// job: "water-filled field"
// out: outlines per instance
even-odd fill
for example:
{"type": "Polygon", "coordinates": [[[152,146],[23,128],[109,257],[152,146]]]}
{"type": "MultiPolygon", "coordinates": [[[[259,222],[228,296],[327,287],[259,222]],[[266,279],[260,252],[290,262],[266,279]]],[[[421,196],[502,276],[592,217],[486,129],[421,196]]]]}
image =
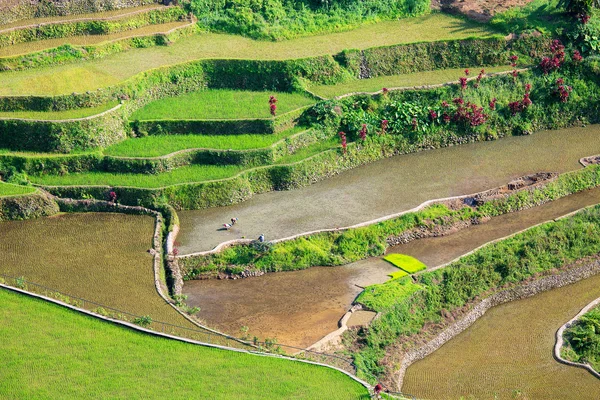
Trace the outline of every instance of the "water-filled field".
{"type": "Polygon", "coordinates": [[[422,398],[433,399],[557,399],[590,400],[600,398],[600,382],[587,371],[558,363],[552,356],[556,330],[575,315],[590,301],[600,296],[600,274],[568,286],[543,293],[530,298],[505,304],[491,309],[472,326],[425,359],[408,368],[402,390],[422,398]]]}
{"type": "Polygon", "coordinates": [[[600,153],[600,126],[592,125],[588,127],[539,132],[529,136],[511,137],[489,142],[481,142],[394,157],[354,169],[307,187],[291,191],[273,192],[258,195],[243,203],[227,207],[180,212],[181,232],[178,238],[181,254],[209,250],[221,242],[241,237],[256,238],[262,233],[270,240],[317,229],[341,227],[366,221],[412,208],[427,200],[477,192],[502,185],[517,177],[541,171],[563,172],[580,168],[579,157],[600,153]],[[233,217],[240,218],[235,230],[217,231],[219,227],[233,217]]]}

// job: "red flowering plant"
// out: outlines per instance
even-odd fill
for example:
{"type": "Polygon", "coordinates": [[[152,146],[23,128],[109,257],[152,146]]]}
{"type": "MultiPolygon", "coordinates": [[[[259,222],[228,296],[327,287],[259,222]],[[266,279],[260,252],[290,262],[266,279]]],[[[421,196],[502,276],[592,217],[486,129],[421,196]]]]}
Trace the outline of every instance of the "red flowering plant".
{"type": "Polygon", "coordinates": [[[342,149],[343,149],[343,153],[346,154],[347,150],[347,140],[345,132],[341,131],[337,133],[340,136],[342,149]]]}
{"type": "Polygon", "coordinates": [[[476,83],[475,83],[474,87],[477,88],[480,86],[480,83],[485,73],[485,71],[483,68],[478,75],[476,79],[476,83]]]}
{"type": "Polygon", "coordinates": [[[568,101],[570,94],[572,91],[572,87],[564,84],[564,79],[562,78],[558,78],[555,83],[556,87],[553,93],[555,97],[558,97],[561,102],[565,103],[568,101]]]}
{"type": "Polygon", "coordinates": [[[270,111],[270,112],[272,116],[276,116],[277,105],[276,104],[278,100],[277,100],[275,96],[271,95],[269,99],[270,111]]]}
{"type": "Polygon", "coordinates": [[[532,102],[530,97],[531,89],[531,84],[527,83],[525,86],[525,92],[522,99],[509,103],[508,107],[510,111],[513,116],[524,111],[532,105],[532,102]]]}
{"type": "Polygon", "coordinates": [[[389,92],[389,89],[385,87],[383,87],[382,90],[382,94],[384,97],[388,97],[387,96],[389,92]]]}
{"type": "Polygon", "coordinates": [[[389,121],[386,119],[385,119],[381,121],[381,134],[384,136],[387,130],[389,125],[389,121]]]}
{"type": "Polygon", "coordinates": [[[361,130],[359,132],[360,137],[362,141],[366,140],[368,129],[366,124],[362,124],[361,130]]]}
{"type": "Polygon", "coordinates": [[[108,194],[108,201],[114,203],[117,201],[117,195],[115,191],[110,191],[108,194]]]}
{"type": "Polygon", "coordinates": [[[462,91],[463,91],[467,89],[467,82],[468,82],[466,77],[460,77],[459,80],[459,84],[462,91]]]}
{"type": "Polygon", "coordinates": [[[574,50],[571,59],[572,57],[573,62],[578,63],[580,63],[583,59],[582,55],[581,54],[578,50],[574,50]]]}
{"type": "Polygon", "coordinates": [[[496,110],[497,99],[495,98],[494,98],[489,102],[488,106],[489,105],[490,110],[496,110]]]}
{"type": "Polygon", "coordinates": [[[544,74],[548,74],[553,71],[559,69],[565,59],[565,48],[559,40],[556,39],[552,41],[550,48],[552,54],[551,57],[546,56],[541,59],[539,66],[544,74]]]}

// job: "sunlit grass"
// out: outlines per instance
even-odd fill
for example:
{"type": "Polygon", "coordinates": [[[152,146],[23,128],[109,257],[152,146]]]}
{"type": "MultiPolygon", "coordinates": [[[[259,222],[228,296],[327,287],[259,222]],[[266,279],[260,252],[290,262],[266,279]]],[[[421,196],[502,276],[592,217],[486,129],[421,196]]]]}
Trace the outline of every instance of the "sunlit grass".
{"type": "Polygon", "coordinates": [[[282,114],[317,102],[306,95],[295,93],[265,92],[223,90],[206,90],[185,94],[180,96],[162,99],[150,103],[133,114],[130,119],[137,120],[182,119],[233,119],[256,118],[271,118],[269,99],[271,95],[275,95],[277,99],[277,114],[282,114]]]}
{"type": "Polygon", "coordinates": [[[276,134],[253,134],[231,135],[159,135],[136,138],[129,139],[114,145],[106,149],[104,153],[111,156],[132,157],[156,157],[166,155],[181,150],[198,148],[217,149],[227,149],[242,150],[262,148],[267,147],[284,138],[289,137],[306,129],[305,127],[298,127],[276,134]]]}
{"type": "Polygon", "coordinates": [[[213,58],[260,59],[289,59],[336,53],[349,48],[365,49],[371,47],[423,41],[432,41],[478,37],[489,37],[495,34],[489,27],[445,14],[435,13],[427,16],[370,24],[350,31],[306,37],[278,42],[257,41],[234,35],[204,33],[181,39],[171,45],[132,50],[107,57],[102,59],[67,65],[23,71],[0,73],[0,95],[17,95],[38,94],[42,95],[67,94],[74,92],[83,92],[115,84],[145,70],[197,59],[213,58]]]}
{"type": "Polygon", "coordinates": [[[153,175],[149,174],[95,172],[76,173],[61,175],[52,175],[34,176],[30,177],[31,181],[37,184],[52,186],[75,185],[93,185],[126,186],[146,188],[157,188],[182,183],[199,182],[220,179],[231,177],[248,167],[233,165],[218,166],[216,165],[190,165],[167,172],[153,175]]]}
{"type": "Polygon", "coordinates": [[[113,325],[43,301],[0,289],[0,351],[2,355],[0,393],[5,398],[46,398],[59,399],[136,398],[152,399],[181,398],[227,399],[238,398],[249,399],[370,399],[366,388],[338,371],[314,365],[199,346],[153,336],[113,325]]]}
{"type": "Polygon", "coordinates": [[[10,196],[26,194],[32,193],[36,191],[36,189],[31,187],[22,186],[5,183],[0,181],[0,196],[10,196]]]}
{"type": "Polygon", "coordinates": [[[294,153],[283,157],[277,160],[276,164],[288,164],[297,162],[313,156],[323,152],[340,146],[339,140],[336,138],[332,138],[327,140],[321,141],[301,149],[294,153]]]}
{"type": "Polygon", "coordinates": [[[75,109],[63,111],[45,112],[27,111],[5,112],[0,112],[0,118],[30,119],[35,120],[60,120],[84,118],[96,115],[108,110],[109,110],[119,104],[116,100],[96,107],[75,109]]]}
{"type": "MultiPolygon", "coordinates": [[[[458,81],[459,77],[464,76],[464,72],[465,68],[458,68],[412,73],[399,75],[383,76],[367,79],[356,80],[334,85],[316,85],[309,88],[310,91],[322,97],[329,98],[355,92],[374,92],[382,90],[382,88],[407,87],[438,84],[455,81],[458,81]]],[[[484,67],[486,73],[506,71],[512,68],[508,66],[484,67]]],[[[477,75],[482,68],[480,67],[469,67],[471,75],[477,75]]]]}

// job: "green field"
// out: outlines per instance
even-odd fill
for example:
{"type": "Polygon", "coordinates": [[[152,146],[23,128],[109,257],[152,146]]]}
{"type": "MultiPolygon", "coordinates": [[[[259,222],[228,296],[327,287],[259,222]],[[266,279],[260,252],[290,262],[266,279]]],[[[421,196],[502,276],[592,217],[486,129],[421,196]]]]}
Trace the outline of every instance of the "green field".
{"type": "Polygon", "coordinates": [[[167,172],[153,175],[145,174],[121,173],[96,172],[76,173],[61,175],[49,175],[30,177],[33,183],[49,186],[80,185],[93,185],[124,186],[146,188],[157,188],[182,183],[187,183],[198,182],[221,179],[231,177],[247,168],[243,166],[233,165],[190,165],[167,172]]]}
{"type": "Polygon", "coordinates": [[[116,84],[145,70],[180,63],[197,59],[216,58],[253,59],[287,59],[337,53],[345,49],[354,48],[362,49],[371,47],[423,41],[433,41],[474,37],[489,37],[495,34],[489,27],[445,14],[435,13],[427,16],[370,24],[350,31],[306,37],[278,42],[257,41],[234,35],[205,33],[181,39],[171,45],[132,50],[97,60],[68,65],[24,71],[0,73],[0,95],[37,95],[69,94],[75,92],[83,92],[116,84]]]}
{"type": "Polygon", "coordinates": [[[426,265],[417,259],[413,257],[407,255],[401,254],[390,254],[382,258],[397,267],[410,274],[413,274],[422,270],[426,269],[426,265]]]}
{"type": "Polygon", "coordinates": [[[230,135],[158,135],[129,139],[109,147],[105,149],[104,154],[112,156],[131,157],[157,157],[167,155],[181,150],[198,148],[215,149],[225,149],[244,150],[262,148],[267,147],[282,139],[286,138],[306,130],[306,127],[296,127],[277,134],[252,134],[230,135]]]}
{"type": "Polygon", "coordinates": [[[0,293],[0,352],[2,356],[0,387],[0,398],[73,399],[121,398],[138,399],[194,398],[205,399],[365,399],[369,398],[366,388],[336,370],[302,363],[202,347],[140,333],[95,319],[64,308],[2,289],[0,293]]]}
{"type": "MultiPolygon", "coordinates": [[[[314,85],[309,88],[310,91],[319,96],[326,98],[330,98],[356,92],[374,92],[379,91],[383,88],[407,87],[439,84],[448,82],[457,81],[459,77],[464,76],[464,68],[458,69],[449,69],[403,74],[399,75],[385,76],[351,81],[334,85],[314,85]]],[[[500,72],[512,69],[508,66],[484,67],[486,73],[500,72]]],[[[470,76],[476,76],[482,68],[480,67],[470,67],[470,76]]]]}
{"type": "Polygon", "coordinates": [[[83,118],[93,116],[109,110],[119,104],[116,100],[96,107],[86,108],[81,108],[63,111],[45,112],[26,111],[10,112],[0,112],[0,118],[19,119],[46,120],[62,120],[83,118]]]}
{"type": "Polygon", "coordinates": [[[5,183],[0,180],[0,196],[10,196],[26,194],[32,193],[36,191],[36,189],[31,187],[22,186],[5,183]]]}
{"type": "Polygon", "coordinates": [[[87,46],[96,45],[132,37],[149,36],[161,33],[165,33],[176,28],[188,25],[189,21],[180,21],[161,24],[148,25],[141,28],[133,29],[107,35],[86,35],[44,40],[22,43],[6,47],[0,48],[0,57],[10,57],[55,48],[67,44],[78,46],[87,46]]]}
{"type": "Polygon", "coordinates": [[[272,94],[277,98],[277,115],[316,103],[316,101],[304,95],[296,93],[243,91],[227,90],[205,90],[154,101],[137,111],[131,116],[130,120],[193,119],[234,119],[271,118],[269,99],[272,94]]]}

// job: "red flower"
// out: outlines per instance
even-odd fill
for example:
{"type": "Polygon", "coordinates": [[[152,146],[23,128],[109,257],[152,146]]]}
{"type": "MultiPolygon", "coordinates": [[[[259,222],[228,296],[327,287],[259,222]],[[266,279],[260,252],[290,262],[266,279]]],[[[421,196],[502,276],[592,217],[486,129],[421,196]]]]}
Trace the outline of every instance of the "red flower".
{"type": "Polygon", "coordinates": [[[470,69],[465,69],[464,72],[466,76],[468,76],[470,71],[468,70],[470,69]]]}
{"type": "Polygon", "coordinates": [[[386,133],[389,123],[389,121],[387,120],[382,120],[381,123],[381,133],[384,134],[386,133]]]}
{"type": "Polygon", "coordinates": [[[527,83],[525,86],[525,92],[528,93],[531,91],[531,87],[532,87],[530,83],[527,83]]]}
{"type": "Polygon", "coordinates": [[[382,93],[384,96],[388,94],[389,90],[389,89],[385,87],[383,88],[382,89],[382,93]]]}
{"type": "Polygon", "coordinates": [[[270,112],[272,116],[276,116],[276,111],[277,107],[275,103],[271,103],[273,104],[270,104],[270,112]]]}
{"type": "Polygon", "coordinates": [[[582,24],[586,24],[588,23],[590,19],[590,15],[589,15],[582,13],[580,15],[579,13],[577,17],[582,24]]]}
{"type": "Polygon", "coordinates": [[[436,111],[434,110],[429,110],[429,115],[432,120],[433,120],[437,119],[438,115],[436,111]]]}
{"type": "Polygon", "coordinates": [[[271,95],[269,99],[269,104],[274,104],[278,101],[275,96],[271,95]]]}
{"type": "Polygon", "coordinates": [[[346,134],[343,132],[341,131],[337,134],[339,135],[341,139],[341,143],[344,154],[346,153],[347,145],[346,134]]]}
{"type": "Polygon", "coordinates": [[[495,98],[493,98],[489,103],[489,107],[491,110],[495,110],[496,108],[497,99],[495,98]]]}
{"type": "Polygon", "coordinates": [[[574,50],[572,57],[572,60],[577,63],[581,62],[583,59],[583,58],[578,50],[574,50]]]}
{"type": "Polygon", "coordinates": [[[443,105],[441,106],[445,108],[449,107],[449,103],[448,102],[444,100],[441,104],[443,105]]]}
{"type": "Polygon", "coordinates": [[[461,87],[461,90],[465,90],[467,87],[467,78],[465,77],[460,77],[459,79],[459,83],[461,87]]]}
{"type": "Polygon", "coordinates": [[[514,55],[513,55],[510,57],[511,63],[510,65],[514,68],[516,68],[518,59],[518,56],[514,55]]]}
{"type": "Polygon", "coordinates": [[[366,139],[367,133],[367,125],[365,124],[363,124],[361,129],[359,133],[360,134],[360,138],[364,141],[366,139]]]}
{"type": "Polygon", "coordinates": [[[110,191],[108,195],[109,201],[115,203],[117,199],[117,195],[115,191],[110,191]]]}

